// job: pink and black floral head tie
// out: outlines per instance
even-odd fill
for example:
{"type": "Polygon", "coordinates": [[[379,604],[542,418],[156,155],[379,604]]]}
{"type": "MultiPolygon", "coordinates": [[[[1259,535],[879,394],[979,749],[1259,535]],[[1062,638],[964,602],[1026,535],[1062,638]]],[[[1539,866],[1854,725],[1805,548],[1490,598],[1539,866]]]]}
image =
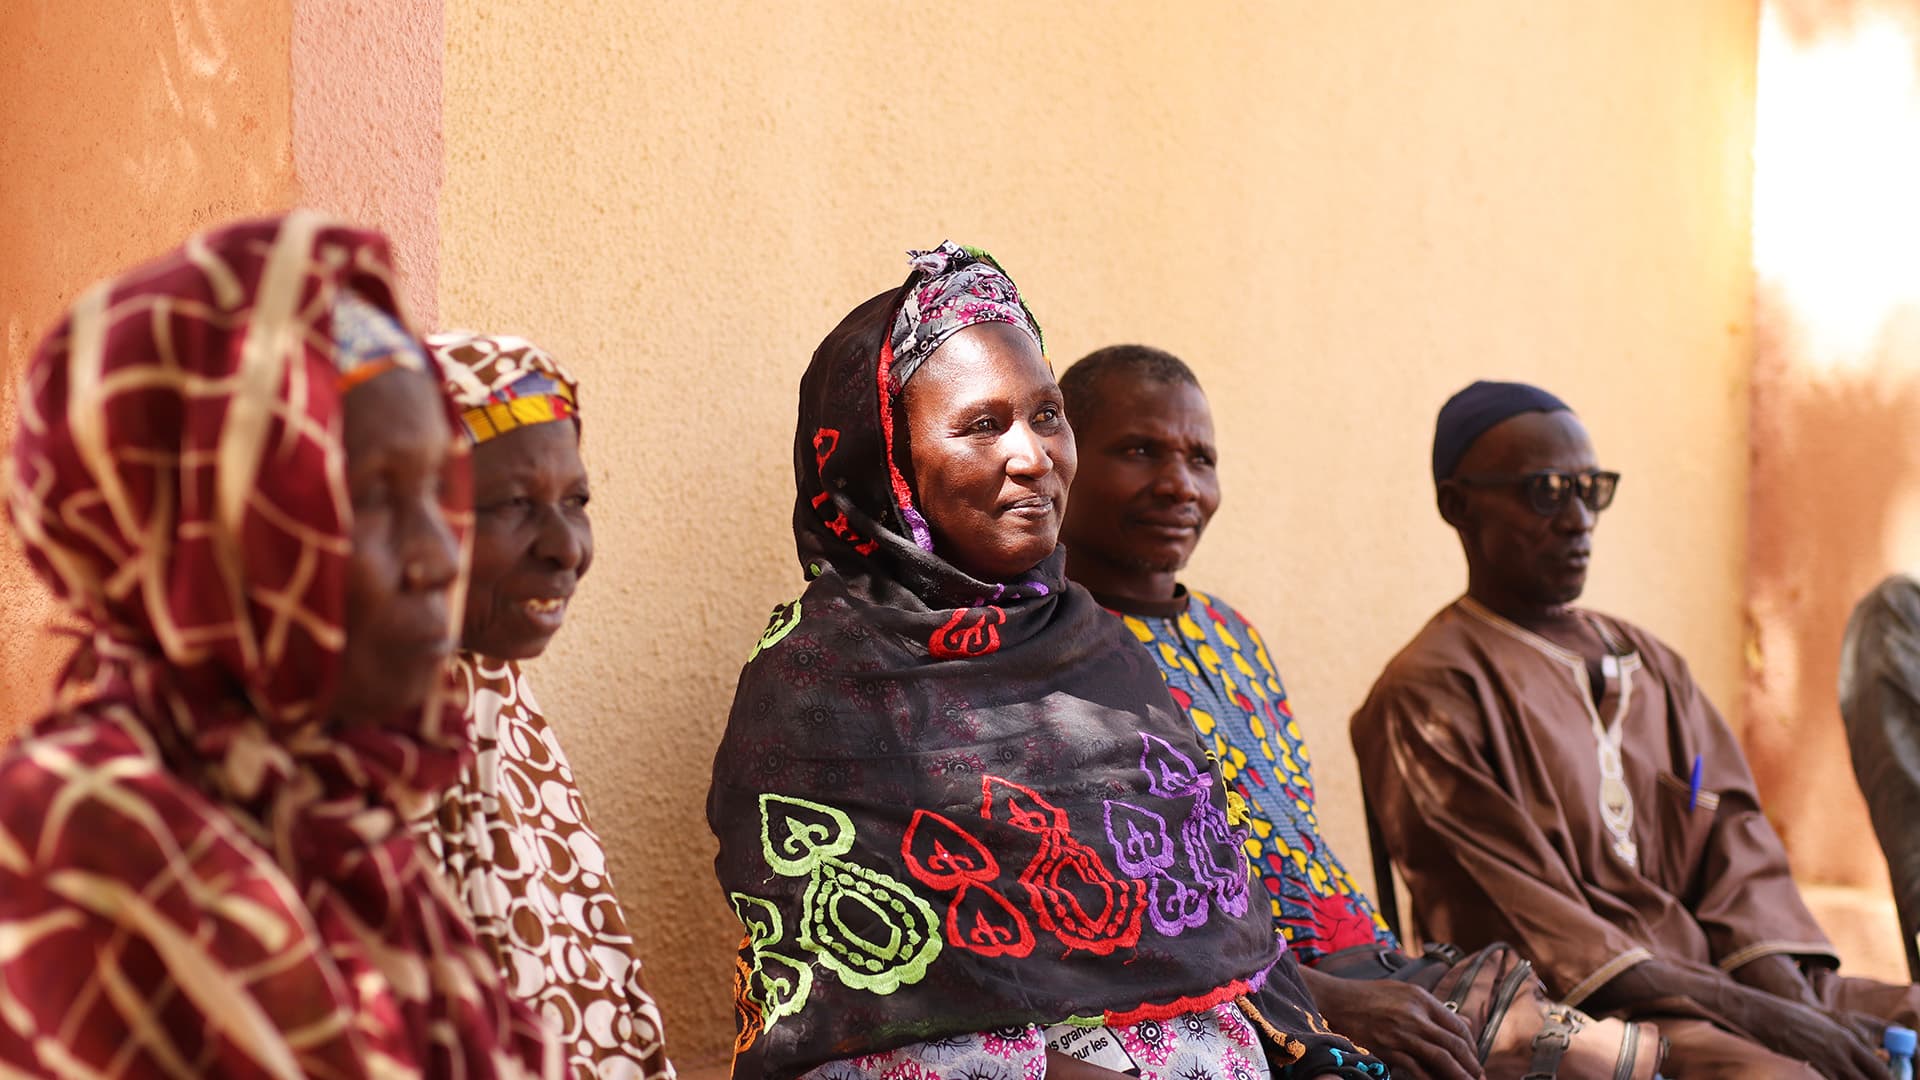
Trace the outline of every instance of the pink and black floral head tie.
{"type": "Polygon", "coordinates": [[[987,251],[946,241],[930,251],[909,251],[912,269],[901,307],[894,317],[889,340],[892,357],[889,392],[897,395],[925,361],[954,334],[970,326],[993,321],[1024,329],[1045,352],[1040,326],[1024,303],[1014,282],[987,251]]]}

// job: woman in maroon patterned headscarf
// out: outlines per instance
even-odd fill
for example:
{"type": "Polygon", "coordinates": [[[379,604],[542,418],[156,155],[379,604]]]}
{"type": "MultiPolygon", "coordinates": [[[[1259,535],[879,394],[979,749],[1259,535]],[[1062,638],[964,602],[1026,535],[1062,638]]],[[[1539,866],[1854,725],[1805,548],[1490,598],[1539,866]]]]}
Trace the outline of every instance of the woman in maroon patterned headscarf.
{"type": "Polygon", "coordinates": [[[70,1076],[558,1076],[558,1051],[537,1018],[502,992],[489,961],[404,828],[404,816],[454,776],[467,752],[460,703],[443,689],[459,608],[459,546],[441,500],[465,505],[465,460],[430,362],[399,320],[385,240],[305,212],[197,236],[172,255],[88,290],[37,353],[22,384],[9,480],[11,516],[33,565],[89,632],[83,655],[60,684],[56,707],[0,759],[0,1064],[35,1074],[70,1076]]]}

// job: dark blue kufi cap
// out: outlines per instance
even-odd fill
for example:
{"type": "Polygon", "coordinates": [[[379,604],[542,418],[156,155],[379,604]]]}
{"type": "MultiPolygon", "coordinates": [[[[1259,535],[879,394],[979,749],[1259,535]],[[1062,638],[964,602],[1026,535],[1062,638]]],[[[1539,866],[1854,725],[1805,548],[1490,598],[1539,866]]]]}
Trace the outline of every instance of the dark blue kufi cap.
{"type": "Polygon", "coordinates": [[[1451,476],[1470,447],[1481,435],[1503,421],[1524,413],[1570,411],[1570,407],[1551,393],[1528,384],[1511,382],[1476,381],[1450,398],[1441,409],[1437,419],[1432,454],[1433,477],[1436,484],[1451,476]]]}

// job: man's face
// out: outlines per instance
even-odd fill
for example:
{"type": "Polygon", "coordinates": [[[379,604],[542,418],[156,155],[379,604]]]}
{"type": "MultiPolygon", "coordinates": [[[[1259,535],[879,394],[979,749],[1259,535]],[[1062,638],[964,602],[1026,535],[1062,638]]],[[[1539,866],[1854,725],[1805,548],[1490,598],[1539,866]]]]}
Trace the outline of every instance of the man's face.
{"type": "MultiPolygon", "coordinates": [[[[1583,593],[1592,549],[1592,534],[1598,516],[1576,497],[1571,497],[1550,517],[1533,510],[1520,484],[1476,487],[1450,482],[1442,486],[1440,497],[1443,515],[1459,532],[1474,580],[1507,610],[1547,609],[1571,603],[1583,593]]],[[[1548,470],[1577,474],[1597,469],[1596,455],[1583,425],[1571,412],[1521,414],[1491,428],[1474,443],[1453,474],[1461,478],[1519,475],[1548,470]]]]}
{"type": "Polygon", "coordinates": [[[1079,441],[1081,460],[1062,537],[1075,564],[1096,565],[1116,574],[1169,574],[1184,568],[1221,501],[1213,428],[1208,402],[1198,387],[1186,383],[1145,380],[1114,373],[1099,387],[1098,404],[1092,416],[1069,415],[1079,441]]]}

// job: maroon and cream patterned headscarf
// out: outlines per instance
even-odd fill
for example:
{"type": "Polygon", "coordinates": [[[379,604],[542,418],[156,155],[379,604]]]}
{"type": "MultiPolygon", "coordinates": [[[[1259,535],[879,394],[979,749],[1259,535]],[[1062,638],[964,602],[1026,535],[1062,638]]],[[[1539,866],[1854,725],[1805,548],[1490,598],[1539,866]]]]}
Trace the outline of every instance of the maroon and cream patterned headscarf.
{"type": "MultiPolygon", "coordinates": [[[[89,632],[90,661],[69,669],[55,709],[0,758],[0,1063],[34,1075],[557,1076],[557,1049],[535,1015],[505,994],[461,913],[417,852],[398,809],[447,784],[468,752],[461,704],[449,696],[397,722],[340,726],[324,720],[340,674],[352,519],[341,430],[345,386],[393,367],[427,370],[428,362],[401,324],[386,240],[306,212],[196,235],[177,252],[84,292],[26,370],[9,470],[9,511],[31,563],[89,632]]],[[[448,479],[460,499],[464,463],[448,479]]]]}

